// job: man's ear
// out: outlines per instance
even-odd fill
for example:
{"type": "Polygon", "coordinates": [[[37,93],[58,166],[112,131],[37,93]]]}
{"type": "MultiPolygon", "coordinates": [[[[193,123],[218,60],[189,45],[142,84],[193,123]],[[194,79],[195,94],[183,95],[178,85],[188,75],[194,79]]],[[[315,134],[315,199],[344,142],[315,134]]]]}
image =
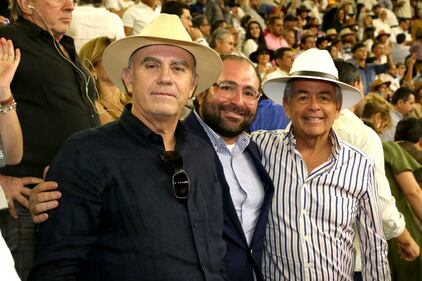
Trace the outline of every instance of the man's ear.
{"type": "Polygon", "coordinates": [[[33,7],[33,4],[27,0],[16,0],[17,3],[23,14],[31,15],[33,13],[33,9],[29,8],[29,6],[33,7]]]}
{"type": "Polygon", "coordinates": [[[189,95],[189,99],[191,99],[192,98],[195,91],[198,85],[198,76],[196,75],[193,79],[193,87],[189,95]]]}
{"type": "Polygon", "coordinates": [[[290,109],[288,101],[283,96],[282,100],[283,102],[283,106],[286,116],[290,118],[288,119],[291,119],[290,113],[290,109]]]}
{"type": "Polygon", "coordinates": [[[122,74],[122,79],[124,83],[128,93],[131,94],[133,89],[133,77],[131,69],[130,69],[127,67],[123,69],[122,74]]]}
{"type": "Polygon", "coordinates": [[[203,93],[198,94],[196,98],[197,101],[200,106],[203,102],[206,92],[201,92],[203,93]]]}

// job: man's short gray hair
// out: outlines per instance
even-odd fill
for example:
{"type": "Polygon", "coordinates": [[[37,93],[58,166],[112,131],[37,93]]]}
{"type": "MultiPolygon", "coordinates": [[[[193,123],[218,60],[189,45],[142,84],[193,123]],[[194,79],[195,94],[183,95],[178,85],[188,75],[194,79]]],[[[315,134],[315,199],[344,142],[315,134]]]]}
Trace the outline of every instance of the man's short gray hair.
{"type": "Polygon", "coordinates": [[[212,34],[209,42],[209,46],[213,49],[215,49],[216,45],[216,41],[218,40],[222,41],[227,35],[231,35],[231,33],[229,30],[222,28],[217,28],[212,34]]]}

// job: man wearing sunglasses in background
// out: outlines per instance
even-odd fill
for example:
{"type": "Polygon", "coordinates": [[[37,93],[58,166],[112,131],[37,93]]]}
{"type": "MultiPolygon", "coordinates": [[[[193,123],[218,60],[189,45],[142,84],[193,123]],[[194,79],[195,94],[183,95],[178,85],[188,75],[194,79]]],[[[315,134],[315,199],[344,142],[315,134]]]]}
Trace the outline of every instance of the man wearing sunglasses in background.
{"type": "Polygon", "coordinates": [[[218,157],[215,162],[223,190],[224,224],[223,236],[227,246],[227,253],[225,259],[227,273],[230,281],[246,281],[263,280],[261,269],[262,254],[264,246],[265,229],[272,196],[274,190],[272,182],[261,163],[261,158],[256,145],[245,132],[249,127],[255,116],[260,95],[260,83],[259,76],[251,62],[242,57],[234,55],[222,55],[223,69],[218,81],[209,89],[197,97],[195,110],[186,118],[185,123],[191,131],[202,137],[215,151],[218,157]]]}
{"type": "Polygon", "coordinates": [[[190,133],[179,121],[179,115],[188,98],[209,88],[221,73],[221,60],[215,52],[208,48],[193,42],[177,16],[161,14],[137,36],[121,39],[110,45],[104,52],[103,65],[113,83],[133,95],[133,104],[126,107],[119,121],[112,124],[83,132],[73,136],[65,143],[48,172],[47,181],[57,181],[61,195],[60,205],[48,214],[50,218],[39,227],[35,265],[29,280],[152,280],[202,280],[217,281],[224,280],[224,264],[225,246],[222,237],[223,227],[222,196],[215,167],[214,152],[202,139],[190,133]]]}

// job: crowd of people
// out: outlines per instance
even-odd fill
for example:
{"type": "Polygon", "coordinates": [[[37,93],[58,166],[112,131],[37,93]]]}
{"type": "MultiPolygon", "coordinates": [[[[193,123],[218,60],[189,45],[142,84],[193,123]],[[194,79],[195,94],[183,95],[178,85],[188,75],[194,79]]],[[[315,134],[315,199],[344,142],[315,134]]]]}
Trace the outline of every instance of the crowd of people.
{"type": "Polygon", "coordinates": [[[422,2],[409,0],[295,0],[285,1],[249,0],[199,0],[195,2],[166,0],[7,0],[0,5],[0,129],[2,151],[0,155],[0,275],[2,280],[210,280],[251,281],[320,280],[422,280],[422,189],[422,2]]]}

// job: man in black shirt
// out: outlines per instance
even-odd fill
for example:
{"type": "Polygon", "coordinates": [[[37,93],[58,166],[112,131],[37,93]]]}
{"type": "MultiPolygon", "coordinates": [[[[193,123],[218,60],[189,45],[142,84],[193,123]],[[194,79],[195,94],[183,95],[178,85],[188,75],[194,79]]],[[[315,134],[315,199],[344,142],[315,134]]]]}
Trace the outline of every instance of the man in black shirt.
{"type": "Polygon", "coordinates": [[[22,59],[11,86],[17,105],[17,113],[22,126],[24,150],[23,160],[19,165],[6,167],[0,170],[0,184],[9,200],[9,213],[0,213],[0,227],[5,239],[12,251],[18,272],[22,280],[26,280],[33,263],[34,235],[34,227],[30,216],[27,210],[27,198],[31,185],[41,182],[43,170],[50,162],[66,138],[72,134],[81,130],[94,127],[99,124],[98,117],[94,108],[95,93],[92,81],[79,62],[72,39],[64,35],[70,23],[74,3],[70,0],[57,1],[53,0],[16,0],[15,7],[20,14],[16,23],[0,26],[0,36],[12,40],[16,47],[20,49],[22,54],[22,59]]]}
{"type": "Polygon", "coordinates": [[[193,42],[176,15],[161,14],[137,36],[129,37],[114,42],[104,52],[103,65],[112,82],[133,95],[133,105],[126,108],[119,121],[74,135],[63,146],[48,172],[47,180],[56,181],[62,196],[60,203],[57,208],[49,212],[49,219],[39,226],[35,265],[29,280],[137,280],[165,280],[224,281],[224,267],[225,245],[222,238],[223,222],[222,192],[218,180],[213,149],[203,140],[189,132],[179,120],[180,113],[188,99],[210,87],[218,79],[222,65],[219,55],[209,48],[193,42]]]}

